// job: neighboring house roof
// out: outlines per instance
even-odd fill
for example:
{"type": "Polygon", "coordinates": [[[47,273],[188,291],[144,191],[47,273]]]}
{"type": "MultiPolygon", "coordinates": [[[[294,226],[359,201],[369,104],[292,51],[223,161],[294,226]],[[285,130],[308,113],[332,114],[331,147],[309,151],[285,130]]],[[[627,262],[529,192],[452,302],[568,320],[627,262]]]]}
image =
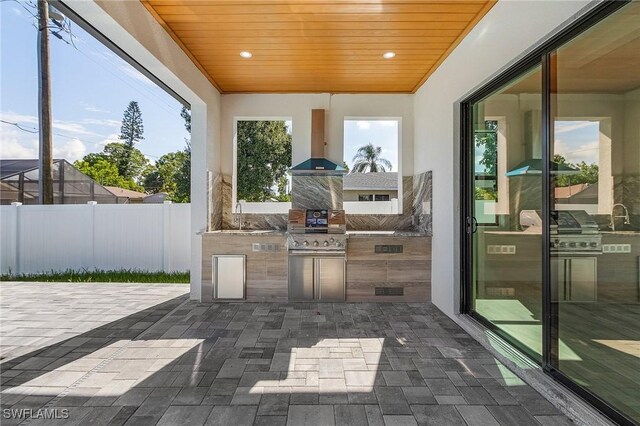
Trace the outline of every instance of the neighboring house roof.
{"type": "Polygon", "coordinates": [[[563,199],[570,198],[574,196],[583,191],[589,187],[589,185],[585,183],[580,183],[582,184],[578,184],[565,187],[555,187],[555,199],[563,199]]]}
{"type": "MultiPolygon", "coordinates": [[[[0,180],[20,173],[29,171],[34,170],[38,168],[38,159],[0,159],[0,180]]],[[[62,161],[59,159],[54,159],[53,162],[56,163],[62,161]]]]}
{"type": "Polygon", "coordinates": [[[139,192],[131,190],[118,187],[110,186],[104,186],[107,190],[118,197],[133,199],[139,199],[141,200],[148,196],[146,193],[139,192]]]}
{"type": "Polygon", "coordinates": [[[389,190],[393,191],[398,189],[398,172],[374,172],[370,173],[349,173],[343,176],[343,190],[389,190]]]}
{"type": "Polygon", "coordinates": [[[143,203],[163,203],[168,195],[169,194],[162,192],[158,192],[160,193],[156,193],[148,195],[143,199],[143,203]]]}

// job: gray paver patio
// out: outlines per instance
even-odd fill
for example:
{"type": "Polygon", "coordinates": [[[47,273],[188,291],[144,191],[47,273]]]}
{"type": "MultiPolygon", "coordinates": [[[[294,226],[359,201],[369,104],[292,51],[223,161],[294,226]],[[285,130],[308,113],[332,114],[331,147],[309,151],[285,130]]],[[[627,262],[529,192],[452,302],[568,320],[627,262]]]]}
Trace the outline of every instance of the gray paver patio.
{"type": "MultiPolygon", "coordinates": [[[[93,292],[69,296],[64,309],[47,304],[49,285],[38,285],[7,300],[9,288],[2,284],[2,317],[10,331],[24,328],[56,330],[59,323],[75,325],[92,316],[90,298],[101,299],[97,307],[109,320],[93,318],[93,328],[67,334],[65,339],[34,347],[29,335],[22,338],[31,351],[2,362],[2,408],[68,409],[68,420],[34,420],[29,424],[95,424],[294,425],[481,425],[571,424],[569,420],[499,362],[432,304],[374,303],[199,303],[188,301],[185,295],[159,294],[160,288],[133,284],[130,291],[121,293],[112,285],[92,285],[93,292]],[[141,302],[140,310],[124,313],[123,306],[132,307],[141,302]],[[39,308],[48,318],[44,321],[38,317],[39,308]]],[[[74,284],[55,288],[68,295],[74,284]]],[[[3,419],[3,424],[19,424],[23,419],[3,419]]]]}
{"type": "MultiPolygon", "coordinates": [[[[75,346],[91,347],[90,337],[83,336],[73,340],[68,340],[107,324],[129,317],[126,323],[121,321],[118,326],[143,331],[165,314],[159,309],[149,312],[148,317],[134,314],[180,296],[186,297],[189,291],[189,284],[140,284],[112,283],[106,284],[86,283],[44,283],[22,282],[0,282],[0,360],[5,361],[45,347],[51,348],[39,358],[29,357],[27,360],[33,368],[42,368],[59,357],[73,351],[75,346]],[[55,344],[66,341],[65,346],[55,344]]],[[[132,330],[131,336],[139,334],[132,330]]],[[[95,331],[91,337],[97,337],[95,331]]]]}

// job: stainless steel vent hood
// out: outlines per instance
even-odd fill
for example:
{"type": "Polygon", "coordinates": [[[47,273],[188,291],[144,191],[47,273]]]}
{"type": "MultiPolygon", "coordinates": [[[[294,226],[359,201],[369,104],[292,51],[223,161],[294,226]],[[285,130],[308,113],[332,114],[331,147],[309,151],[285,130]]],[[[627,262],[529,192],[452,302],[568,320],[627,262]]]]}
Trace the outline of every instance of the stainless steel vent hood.
{"type": "Polygon", "coordinates": [[[311,157],[295,166],[289,170],[292,175],[318,174],[325,175],[341,175],[346,173],[346,169],[342,166],[335,163],[325,158],[325,109],[315,109],[311,111],[312,115],[311,126],[311,157]]]}

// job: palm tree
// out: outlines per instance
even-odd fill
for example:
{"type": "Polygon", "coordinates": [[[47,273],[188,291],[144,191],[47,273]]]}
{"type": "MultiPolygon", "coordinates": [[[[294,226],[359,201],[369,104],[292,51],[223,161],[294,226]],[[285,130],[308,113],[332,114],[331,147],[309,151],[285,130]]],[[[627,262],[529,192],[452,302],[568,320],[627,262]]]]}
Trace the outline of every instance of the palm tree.
{"type": "Polygon", "coordinates": [[[391,171],[392,167],[391,162],[386,159],[380,157],[382,149],[381,147],[376,147],[370,143],[360,147],[357,152],[352,161],[354,162],[351,172],[353,173],[384,172],[391,171]]]}

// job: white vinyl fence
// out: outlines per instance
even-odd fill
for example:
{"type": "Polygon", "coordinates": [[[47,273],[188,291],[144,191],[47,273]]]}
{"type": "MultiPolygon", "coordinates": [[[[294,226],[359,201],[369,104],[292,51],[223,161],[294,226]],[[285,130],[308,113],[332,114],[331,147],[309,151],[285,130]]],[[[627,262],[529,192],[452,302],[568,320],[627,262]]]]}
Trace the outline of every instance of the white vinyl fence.
{"type": "Polygon", "coordinates": [[[123,205],[111,204],[61,205],[16,205],[0,206],[0,273],[25,274],[54,271],[90,269],[115,270],[122,269],[135,269],[145,271],[188,271],[190,266],[190,204],[131,204],[123,205]]]}

